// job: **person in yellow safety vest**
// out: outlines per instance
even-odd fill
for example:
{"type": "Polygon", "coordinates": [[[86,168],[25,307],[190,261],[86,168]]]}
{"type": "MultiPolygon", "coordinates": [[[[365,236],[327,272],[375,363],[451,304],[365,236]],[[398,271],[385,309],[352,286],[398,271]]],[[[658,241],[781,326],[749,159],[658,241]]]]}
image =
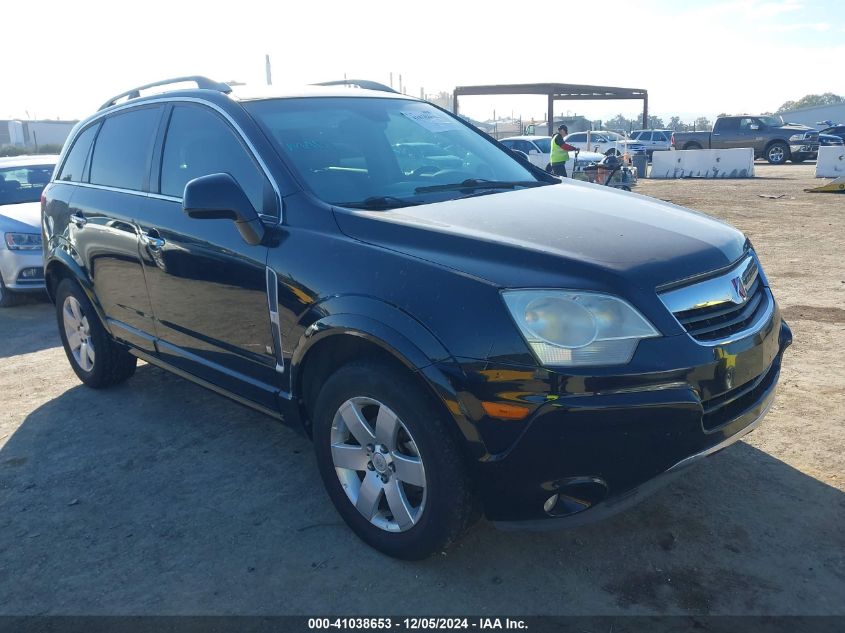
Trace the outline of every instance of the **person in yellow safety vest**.
{"type": "Polygon", "coordinates": [[[552,137],[550,163],[552,173],[559,176],[567,177],[566,163],[569,159],[569,152],[578,149],[564,141],[564,137],[568,134],[568,129],[566,125],[561,124],[558,128],[558,132],[552,137]]]}

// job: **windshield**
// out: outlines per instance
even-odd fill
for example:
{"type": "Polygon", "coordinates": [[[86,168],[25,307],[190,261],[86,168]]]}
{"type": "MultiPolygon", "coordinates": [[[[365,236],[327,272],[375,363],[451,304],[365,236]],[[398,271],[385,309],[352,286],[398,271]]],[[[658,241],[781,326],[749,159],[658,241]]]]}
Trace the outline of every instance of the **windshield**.
{"type": "Polygon", "coordinates": [[[39,201],[42,192],[52,176],[54,165],[39,165],[35,166],[23,166],[0,168],[0,205],[39,201]]]}
{"type": "Polygon", "coordinates": [[[624,141],[625,140],[623,136],[617,133],[611,132],[603,132],[604,135],[612,142],[624,141]]]}
{"type": "Polygon", "coordinates": [[[762,116],[758,118],[765,126],[770,127],[779,127],[784,124],[781,119],[773,116],[762,116]]]}
{"type": "Polygon", "coordinates": [[[540,184],[530,171],[510,155],[482,136],[428,103],[401,99],[350,97],[320,97],[261,100],[244,104],[316,196],[328,203],[369,208],[383,208],[438,201],[467,196],[469,191],[456,185],[470,182],[476,196],[485,188],[480,183],[490,181],[514,187],[540,184]]]}
{"type": "Polygon", "coordinates": [[[540,138],[538,139],[534,139],[534,143],[536,144],[539,149],[541,153],[548,154],[551,152],[551,138],[540,138]]]}

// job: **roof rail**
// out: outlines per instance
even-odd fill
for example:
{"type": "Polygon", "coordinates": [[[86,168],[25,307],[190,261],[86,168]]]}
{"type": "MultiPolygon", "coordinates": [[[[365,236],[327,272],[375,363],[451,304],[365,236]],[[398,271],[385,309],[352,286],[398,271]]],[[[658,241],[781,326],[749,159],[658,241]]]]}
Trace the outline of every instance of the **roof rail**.
{"type": "Polygon", "coordinates": [[[131,99],[140,97],[140,91],[151,88],[171,84],[189,82],[196,83],[198,89],[203,89],[214,90],[226,94],[230,93],[232,90],[230,86],[224,83],[215,81],[203,76],[184,76],[150,83],[140,86],[119,94],[111,98],[99,107],[98,112],[113,105],[119,100],[124,97],[131,99]]]}
{"type": "Polygon", "coordinates": [[[397,91],[390,87],[380,83],[368,80],[359,80],[353,79],[345,80],[340,80],[321,82],[312,85],[325,86],[330,86],[345,85],[351,87],[356,87],[369,90],[397,93],[397,91]]]}

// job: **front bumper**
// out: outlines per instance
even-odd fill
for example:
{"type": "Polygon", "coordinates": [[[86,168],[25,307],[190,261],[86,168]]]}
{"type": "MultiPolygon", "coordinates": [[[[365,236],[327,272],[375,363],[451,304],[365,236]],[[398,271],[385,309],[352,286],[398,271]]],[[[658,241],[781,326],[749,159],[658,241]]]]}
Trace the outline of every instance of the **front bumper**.
{"type": "Polygon", "coordinates": [[[804,159],[813,159],[817,158],[819,147],[818,143],[802,143],[798,144],[790,144],[790,155],[804,159]]]}
{"type": "MultiPolygon", "coordinates": [[[[776,308],[767,324],[751,336],[719,346],[702,346],[686,335],[666,338],[650,352],[666,367],[683,368],[626,377],[575,378],[541,370],[546,379],[523,380],[518,384],[488,385],[501,394],[506,393],[525,402],[543,400],[501,451],[477,462],[477,479],[487,517],[495,522],[510,522],[512,527],[557,527],[588,523],[624,509],[693,463],[732,444],[756,427],[773,402],[784,350],[791,342],[791,332],[776,308]],[[546,393],[537,389],[541,384],[550,388],[546,393]]],[[[479,425],[482,436],[495,437],[492,429],[515,423],[489,420],[479,425]]],[[[493,394],[479,389],[482,399],[490,399],[493,394]]],[[[493,375],[488,364],[483,374],[493,375]]]]}
{"type": "Polygon", "coordinates": [[[18,292],[42,291],[45,287],[45,283],[43,271],[43,254],[40,249],[35,251],[11,250],[0,246],[0,275],[7,289],[18,292]],[[26,273],[31,270],[32,275],[26,273]]]}

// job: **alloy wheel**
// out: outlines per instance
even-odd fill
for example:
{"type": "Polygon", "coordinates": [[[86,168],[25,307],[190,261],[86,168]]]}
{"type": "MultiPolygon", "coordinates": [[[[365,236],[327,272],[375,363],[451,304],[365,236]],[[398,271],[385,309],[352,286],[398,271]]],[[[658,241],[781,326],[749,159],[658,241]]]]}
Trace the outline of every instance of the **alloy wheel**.
{"type": "Polygon", "coordinates": [[[424,466],[415,442],[407,428],[391,409],[379,401],[365,397],[354,397],[344,402],[335,413],[330,436],[332,460],[339,480],[350,501],[362,516],[372,524],[388,532],[402,532],[410,529],[419,522],[425,508],[426,496],[426,479],[424,466]]]}
{"type": "Polygon", "coordinates": [[[785,154],[783,148],[780,146],[773,146],[769,151],[769,158],[772,162],[777,163],[783,162],[785,154]]]}
{"type": "Polygon", "coordinates": [[[63,322],[68,347],[77,365],[84,371],[89,372],[93,370],[95,358],[95,354],[88,319],[84,314],[78,300],[72,296],[67,296],[63,304],[62,312],[63,322]]]}

